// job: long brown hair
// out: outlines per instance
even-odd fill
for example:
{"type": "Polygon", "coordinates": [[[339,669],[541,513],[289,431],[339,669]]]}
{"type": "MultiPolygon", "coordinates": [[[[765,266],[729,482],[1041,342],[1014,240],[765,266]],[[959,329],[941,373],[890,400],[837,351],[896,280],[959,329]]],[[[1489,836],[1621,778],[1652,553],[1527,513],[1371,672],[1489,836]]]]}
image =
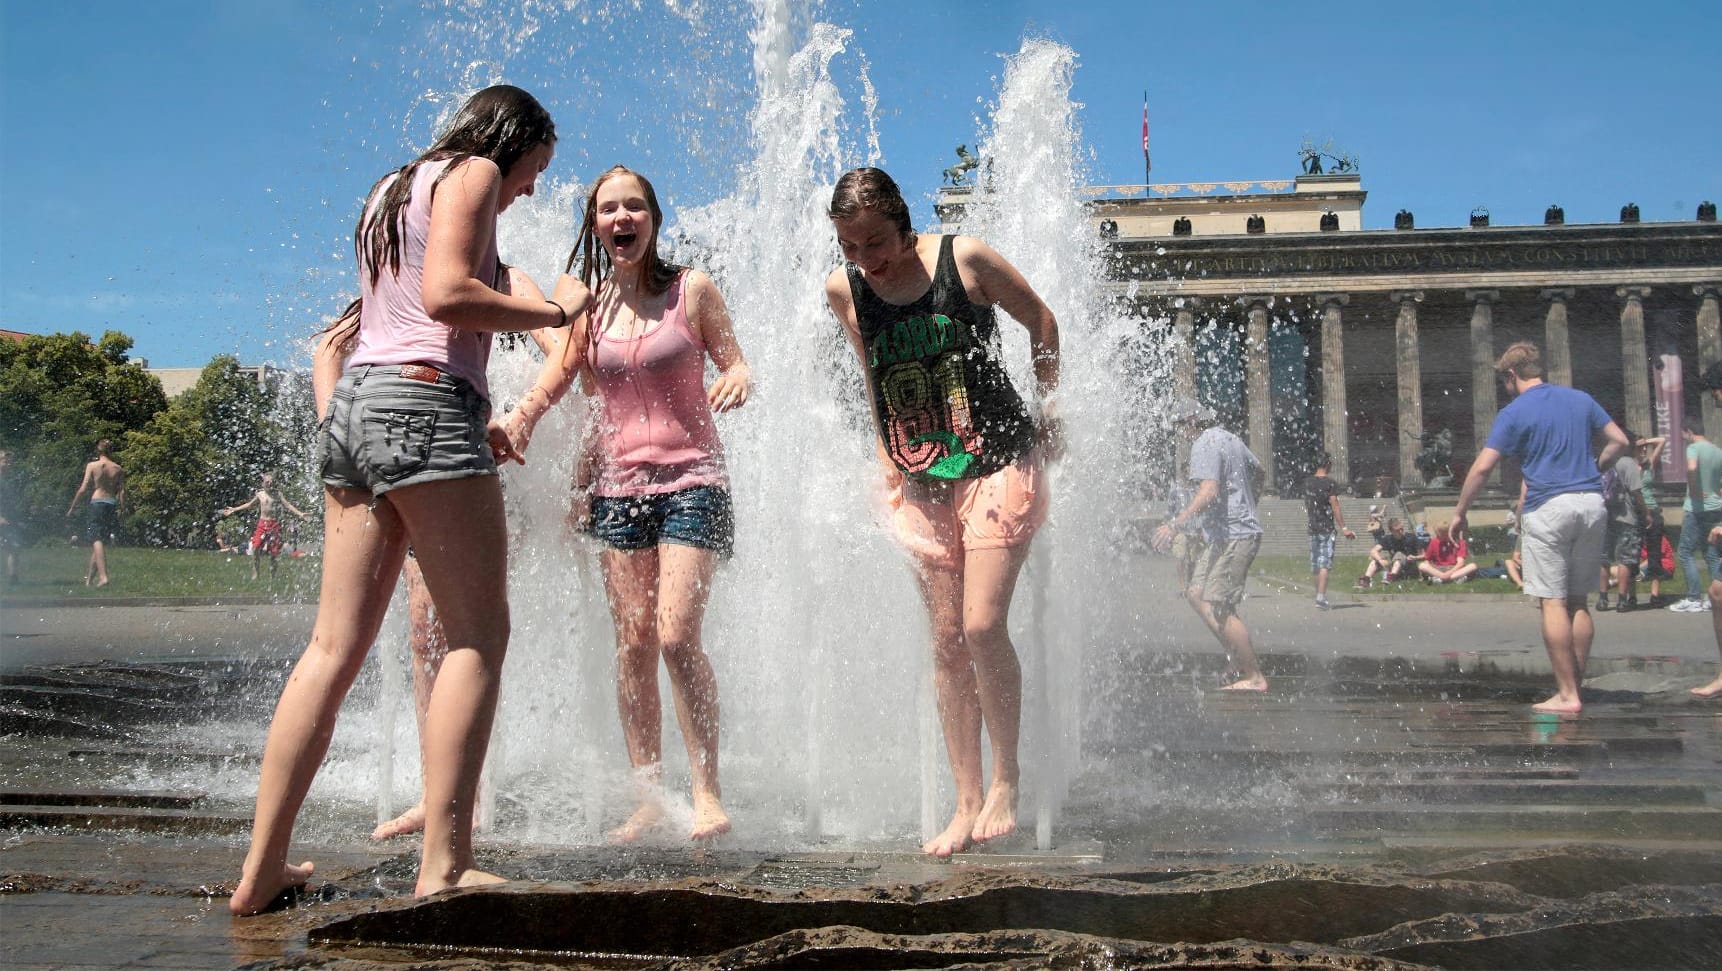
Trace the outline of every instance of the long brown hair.
{"type": "MultiPolygon", "coordinates": [[[[363,266],[369,265],[370,281],[374,286],[385,264],[393,272],[400,271],[402,228],[401,211],[410,200],[415,172],[423,163],[483,156],[496,164],[505,177],[522,157],[539,145],[556,143],[556,132],[551,116],[529,92],[511,85],[494,85],[477,92],[463,104],[448,127],[427,151],[410,163],[378,181],[367,195],[366,209],[355,231],[355,247],[363,266]],[[394,176],[373,209],[370,204],[378,189],[394,176]]],[[[450,173],[452,165],[437,178],[438,183],[450,173]]]]}
{"type": "Polygon", "coordinates": [[[664,261],[658,251],[658,234],[663,222],[662,210],[651,182],[645,177],[623,165],[616,165],[597,177],[588,190],[581,226],[575,245],[569,256],[564,272],[573,273],[577,264],[581,281],[595,294],[600,284],[612,274],[612,261],[596,235],[596,197],[601,187],[610,179],[629,175],[636,179],[641,187],[653,221],[653,232],[647,243],[642,284],[650,294],[659,295],[667,290],[685,267],[664,261]]]}

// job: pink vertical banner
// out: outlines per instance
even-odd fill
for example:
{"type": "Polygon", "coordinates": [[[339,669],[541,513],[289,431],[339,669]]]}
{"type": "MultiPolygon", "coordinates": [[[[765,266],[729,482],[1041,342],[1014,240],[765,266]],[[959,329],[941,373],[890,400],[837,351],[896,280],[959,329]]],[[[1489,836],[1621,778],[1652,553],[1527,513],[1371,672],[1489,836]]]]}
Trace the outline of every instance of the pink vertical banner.
{"type": "Polygon", "coordinates": [[[1681,357],[1673,353],[1663,353],[1658,360],[1656,384],[1655,415],[1658,434],[1666,436],[1667,441],[1658,462],[1657,481],[1664,483],[1686,483],[1685,443],[1682,427],[1684,422],[1683,373],[1681,357]]]}

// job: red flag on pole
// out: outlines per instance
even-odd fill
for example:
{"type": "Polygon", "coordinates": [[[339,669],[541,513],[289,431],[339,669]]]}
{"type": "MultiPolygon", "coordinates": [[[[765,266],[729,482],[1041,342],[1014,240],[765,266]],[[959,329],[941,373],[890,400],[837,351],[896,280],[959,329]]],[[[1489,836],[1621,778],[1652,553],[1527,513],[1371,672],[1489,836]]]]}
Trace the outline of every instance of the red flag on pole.
{"type": "Polygon", "coordinates": [[[1142,149],[1144,154],[1145,168],[1145,179],[1151,174],[1150,143],[1148,105],[1145,91],[1142,118],[1142,149]]]}

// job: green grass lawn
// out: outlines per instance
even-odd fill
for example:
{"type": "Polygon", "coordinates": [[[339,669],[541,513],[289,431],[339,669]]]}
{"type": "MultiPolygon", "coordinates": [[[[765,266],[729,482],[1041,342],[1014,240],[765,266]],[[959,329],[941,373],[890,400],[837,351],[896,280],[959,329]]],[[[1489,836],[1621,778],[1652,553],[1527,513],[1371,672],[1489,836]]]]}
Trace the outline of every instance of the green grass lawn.
{"type": "Polygon", "coordinates": [[[250,559],[243,555],[212,551],[160,549],[123,546],[106,550],[110,584],[103,588],[87,587],[83,583],[89,557],[87,545],[39,545],[19,552],[19,582],[11,585],[0,576],[0,600],[61,597],[70,598],[264,597],[286,601],[314,601],[320,579],[320,558],[314,556],[292,557],[284,555],[277,559],[277,573],[272,580],[267,557],[260,564],[261,578],[252,580],[250,559]]]}
{"type": "MultiPolygon", "coordinates": [[[[1415,576],[1391,585],[1382,583],[1380,572],[1369,589],[1361,590],[1354,585],[1369,563],[1367,554],[1350,555],[1336,555],[1329,579],[1329,593],[1348,591],[1364,597],[1401,593],[1429,594],[1438,596],[1461,597],[1480,594],[1517,594],[1521,592],[1507,579],[1475,579],[1463,584],[1427,584],[1415,576]]],[[[1252,569],[1258,573],[1314,586],[1307,556],[1259,556],[1252,569]]],[[[1683,597],[1685,589],[1682,570],[1677,560],[1674,578],[1662,581],[1661,590],[1664,597],[1683,597]]],[[[1640,581],[1636,597],[1641,605],[1647,603],[1650,595],[1650,584],[1640,581]]],[[[1475,559],[1482,567],[1493,567],[1498,556],[1484,553],[1475,559]]]]}

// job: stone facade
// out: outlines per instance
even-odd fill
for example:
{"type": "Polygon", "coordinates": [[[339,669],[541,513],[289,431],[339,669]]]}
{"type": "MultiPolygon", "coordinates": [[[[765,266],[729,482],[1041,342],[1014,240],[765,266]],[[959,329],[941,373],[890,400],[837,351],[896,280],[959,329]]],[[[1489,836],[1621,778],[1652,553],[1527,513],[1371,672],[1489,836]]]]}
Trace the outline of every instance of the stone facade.
{"type": "MultiPolygon", "coordinates": [[[[1314,453],[1325,449],[1335,457],[1334,476],[1364,492],[1426,486],[1419,458],[1436,438],[1451,436],[1451,462],[1439,473],[1461,477],[1506,399],[1492,371],[1497,354],[1514,341],[1532,339],[1542,347],[1547,378],[1591,392],[1619,423],[1643,435],[1665,433],[1670,409],[1656,406],[1678,367],[1681,403],[1688,414],[1701,409],[1708,435],[1722,440],[1722,414],[1698,389],[1699,372],[1722,357],[1718,302],[1722,289],[1722,227],[1713,221],[1378,230],[1359,230],[1356,210],[1329,232],[1306,227],[1334,208],[1334,193],[1347,191],[1360,210],[1363,194],[1356,175],[1319,177],[1322,183],[1279,196],[1281,210],[1266,209],[1261,194],[1110,198],[1120,193],[1090,189],[1092,219],[1110,251],[1109,272],[1114,296],[1134,295],[1138,311],[1174,331],[1197,374],[1185,383],[1217,409],[1267,462],[1275,482],[1300,483],[1314,453]],[[1267,228],[1251,233],[1230,225],[1242,212],[1262,213],[1267,228]],[[1181,206],[1189,214],[1182,235],[1169,229],[1181,206]]],[[[939,210],[948,230],[960,224],[965,189],[942,193],[939,210]]],[[[1516,470],[1508,468],[1503,484],[1516,489],[1516,470]]],[[[1662,481],[1679,477],[1669,462],[1662,481]]]]}

